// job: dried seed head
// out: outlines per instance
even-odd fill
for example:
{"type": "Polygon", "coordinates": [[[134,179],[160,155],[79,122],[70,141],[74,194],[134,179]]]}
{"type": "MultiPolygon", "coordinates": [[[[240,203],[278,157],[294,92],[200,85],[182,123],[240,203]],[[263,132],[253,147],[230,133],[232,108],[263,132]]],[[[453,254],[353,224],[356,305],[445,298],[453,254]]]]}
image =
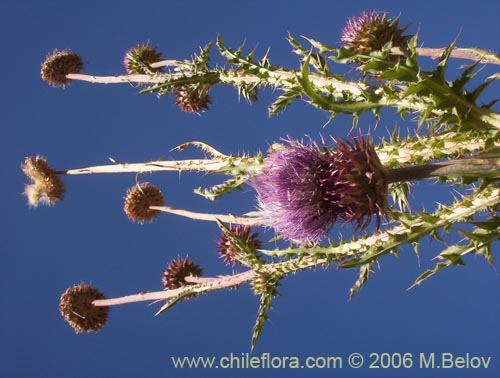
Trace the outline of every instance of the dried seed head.
{"type": "Polygon", "coordinates": [[[370,222],[374,213],[379,227],[381,217],[385,216],[387,207],[387,186],[386,173],[375,152],[372,142],[359,137],[351,142],[337,142],[337,150],[330,150],[325,147],[321,148],[311,140],[306,144],[293,140],[287,140],[288,144],[272,151],[265,161],[263,171],[252,181],[258,195],[259,205],[266,215],[267,221],[275,230],[286,238],[300,244],[311,242],[315,243],[324,238],[337,220],[355,223],[357,229],[364,229],[370,222]]]}
{"type": "Polygon", "coordinates": [[[99,299],[105,299],[105,297],[97,288],[82,283],[66,290],[62,295],[60,299],[60,312],[65,319],[76,332],[76,333],[91,332],[97,331],[105,325],[108,317],[109,310],[109,306],[93,306],[92,301],[99,299]]]}
{"type": "Polygon", "coordinates": [[[150,67],[150,64],[161,60],[162,53],[157,51],[157,47],[152,48],[149,41],[145,44],[138,44],[137,46],[126,51],[123,61],[124,67],[128,74],[148,74],[152,72],[154,73],[163,71],[163,67],[154,68],[150,67]]]}
{"type": "Polygon", "coordinates": [[[146,221],[151,221],[161,212],[158,210],[149,209],[150,206],[164,206],[164,200],[162,192],[154,185],[147,183],[140,183],[128,189],[125,200],[124,210],[130,220],[140,223],[144,223],[146,221]]]}
{"type": "MultiPolygon", "coordinates": [[[[185,279],[185,277],[190,276],[197,277],[201,277],[203,271],[201,267],[196,264],[194,260],[190,260],[187,256],[184,259],[178,256],[177,260],[172,260],[164,272],[162,280],[162,285],[165,290],[172,289],[176,289],[190,284],[185,279]]],[[[190,295],[185,298],[190,298],[194,295],[190,295]]]]}
{"type": "MultiPolygon", "coordinates": [[[[226,265],[232,264],[233,265],[242,263],[239,260],[239,255],[241,254],[240,247],[233,242],[225,233],[222,233],[218,242],[218,253],[226,265]]],[[[247,245],[250,250],[255,251],[262,247],[262,243],[258,238],[258,232],[250,233],[251,229],[249,225],[231,225],[229,228],[243,243],[247,245]]]]}
{"type": "Polygon", "coordinates": [[[179,87],[175,89],[174,94],[176,98],[176,103],[184,112],[198,114],[203,111],[208,110],[212,100],[208,93],[211,86],[204,84],[195,84],[193,85],[188,85],[179,87]]]}
{"type": "Polygon", "coordinates": [[[341,42],[344,47],[352,47],[357,54],[368,54],[373,51],[381,50],[384,45],[391,42],[393,47],[398,47],[405,49],[408,41],[412,36],[402,36],[408,26],[398,27],[399,17],[392,19],[388,19],[386,12],[370,11],[348,19],[347,23],[341,32],[341,42]]]}
{"type": "Polygon", "coordinates": [[[24,194],[28,197],[29,204],[36,207],[39,203],[46,204],[51,206],[55,205],[56,200],[64,200],[65,185],[56,172],[50,167],[45,158],[38,156],[35,157],[27,157],[21,167],[23,171],[33,182],[31,185],[26,185],[24,194]]]}
{"type": "Polygon", "coordinates": [[[45,60],[42,64],[41,72],[41,76],[43,80],[48,82],[52,87],[63,87],[72,81],[66,77],[67,74],[74,73],[79,73],[83,68],[83,61],[80,56],[67,49],[60,51],[56,49],[51,54],[47,54],[45,60]]]}

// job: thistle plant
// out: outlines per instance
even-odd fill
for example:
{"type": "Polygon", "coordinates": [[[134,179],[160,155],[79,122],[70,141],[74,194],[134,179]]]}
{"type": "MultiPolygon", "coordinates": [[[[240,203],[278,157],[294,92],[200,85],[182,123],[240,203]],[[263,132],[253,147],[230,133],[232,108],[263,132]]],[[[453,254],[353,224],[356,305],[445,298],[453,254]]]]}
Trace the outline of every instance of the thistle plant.
{"type": "MultiPolygon", "coordinates": [[[[62,85],[74,79],[97,83],[140,83],[140,94],[154,93],[159,97],[171,94],[183,112],[198,113],[209,110],[211,87],[222,84],[234,86],[238,94],[250,102],[258,101],[259,89],[269,87],[280,93],[268,108],[271,117],[285,110],[296,100],[301,99],[329,115],[331,138],[297,140],[286,136],[272,144],[267,152],[239,155],[226,154],[202,142],[188,142],[171,150],[180,153],[188,147],[197,147],[205,154],[204,158],[104,165],[55,171],[42,157],[28,157],[21,168],[33,182],[26,190],[30,203],[37,204],[43,197],[51,205],[64,198],[63,176],[102,173],[147,173],[192,171],[225,177],[215,186],[195,188],[194,192],[212,201],[245,186],[254,192],[255,203],[246,214],[218,213],[210,214],[172,207],[164,198],[160,188],[148,183],[136,183],[127,193],[124,208],[131,221],[141,223],[153,221],[163,213],[195,219],[217,222],[222,234],[212,250],[214,257],[242,271],[202,278],[202,268],[187,258],[172,259],[162,278],[163,290],[107,299],[91,290],[96,295],[67,304],[80,289],[71,290],[62,296],[61,313],[72,326],[81,319],[94,319],[100,329],[106,320],[94,316],[99,308],[139,301],[165,301],[158,314],[194,295],[249,283],[260,302],[251,343],[254,347],[262,331],[274,298],[287,275],[320,266],[360,270],[350,293],[351,298],[364,286],[377,263],[382,264],[384,255],[397,254],[401,246],[412,244],[417,252],[419,244],[424,237],[440,240],[440,231],[461,234],[461,241],[447,246],[437,255],[438,263],[415,279],[412,288],[447,267],[464,264],[463,256],[470,254],[482,255],[493,266],[493,243],[500,238],[500,218],[496,215],[500,198],[498,182],[500,176],[500,114],[494,109],[495,101],[482,102],[481,95],[499,75],[493,75],[478,84],[474,78],[482,65],[497,67],[500,63],[499,54],[476,48],[459,48],[454,43],[445,48],[419,48],[417,35],[385,13],[370,11],[349,19],[339,35],[343,45],[337,48],[306,37],[302,43],[290,35],[288,39],[301,64],[296,70],[271,63],[269,53],[257,60],[255,50],[245,54],[243,45],[236,49],[226,47],[221,37],[217,38],[216,45],[224,61],[214,65],[210,62],[212,43],[208,44],[189,60],[160,60],[162,54],[147,43],[125,53],[126,75],[106,77],[80,74],[75,65],[63,73],[62,85]],[[395,108],[403,118],[410,114],[415,120],[415,129],[403,138],[396,129],[387,139],[352,131],[348,136],[335,133],[335,117],[340,113],[353,115],[353,130],[363,112],[372,112],[378,122],[382,121],[381,108],[395,108]],[[414,181],[433,179],[452,191],[461,186],[466,194],[457,194],[451,203],[441,204],[433,211],[410,209],[408,196],[414,181]],[[455,59],[465,59],[470,62],[454,80],[447,79],[449,63],[455,59]],[[338,224],[351,227],[353,234],[350,239],[334,237],[332,232],[338,224]],[[273,230],[272,244],[258,238],[261,228],[273,230]],[[434,69],[424,70],[420,63],[427,58],[437,59],[434,69]],[[334,68],[349,67],[346,74],[336,74],[334,68]]],[[[50,65],[54,58],[49,56],[44,66],[50,65]]],[[[93,330],[79,325],[77,330],[93,330]]]]}

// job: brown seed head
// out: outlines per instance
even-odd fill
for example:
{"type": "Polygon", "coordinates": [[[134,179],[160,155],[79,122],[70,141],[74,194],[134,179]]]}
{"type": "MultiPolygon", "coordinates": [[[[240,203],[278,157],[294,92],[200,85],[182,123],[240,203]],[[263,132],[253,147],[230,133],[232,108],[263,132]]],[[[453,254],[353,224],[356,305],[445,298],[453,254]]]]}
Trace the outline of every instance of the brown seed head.
{"type": "Polygon", "coordinates": [[[60,51],[56,49],[52,53],[47,54],[45,60],[42,64],[41,72],[41,76],[43,80],[48,82],[52,87],[63,87],[72,81],[66,77],[67,74],[74,73],[79,73],[83,68],[83,61],[80,56],[67,49],[60,51]]]}
{"type": "Polygon", "coordinates": [[[99,299],[105,299],[105,297],[97,288],[82,283],[66,290],[62,295],[60,301],[60,312],[65,319],[76,332],[76,333],[91,332],[97,331],[105,325],[108,317],[109,310],[109,306],[93,306],[92,301],[99,299]]]}
{"type": "Polygon", "coordinates": [[[45,158],[39,156],[34,157],[27,157],[21,167],[23,171],[34,183],[25,186],[25,193],[31,206],[36,206],[41,202],[53,206],[57,200],[64,200],[65,185],[56,172],[50,167],[45,158]]]}
{"type": "Polygon", "coordinates": [[[152,221],[152,219],[159,215],[160,211],[149,209],[150,206],[164,206],[164,200],[162,192],[154,185],[147,183],[142,183],[130,188],[127,192],[125,200],[124,210],[130,220],[140,223],[144,223],[146,221],[152,221]]]}

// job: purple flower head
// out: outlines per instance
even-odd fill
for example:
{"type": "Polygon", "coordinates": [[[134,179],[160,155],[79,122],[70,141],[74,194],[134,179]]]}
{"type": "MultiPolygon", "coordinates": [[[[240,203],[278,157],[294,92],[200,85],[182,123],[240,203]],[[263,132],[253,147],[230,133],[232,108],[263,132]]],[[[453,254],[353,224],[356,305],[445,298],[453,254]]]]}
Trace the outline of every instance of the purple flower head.
{"type": "Polygon", "coordinates": [[[366,12],[366,11],[357,16],[347,19],[347,23],[341,32],[341,41],[343,47],[350,47],[354,48],[356,53],[361,54],[368,54],[372,51],[376,51],[381,50],[384,45],[391,42],[393,47],[405,48],[410,36],[402,36],[403,32],[407,29],[407,26],[399,27],[399,16],[394,19],[388,19],[385,12],[372,11],[366,12]]]}
{"type": "MultiPolygon", "coordinates": [[[[233,266],[237,264],[240,265],[239,256],[241,254],[240,247],[234,243],[226,233],[222,233],[218,242],[218,253],[226,265],[232,264],[233,266]]],[[[237,236],[244,243],[248,246],[248,248],[254,251],[262,247],[262,242],[258,238],[258,232],[251,233],[251,228],[247,225],[230,225],[229,230],[237,236]]]]}
{"type": "Polygon", "coordinates": [[[320,147],[311,139],[307,144],[291,139],[285,141],[289,144],[272,151],[266,159],[262,173],[254,179],[254,183],[258,196],[259,205],[264,212],[267,221],[275,230],[286,238],[300,244],[311,242],[318,242],[325,237],[337,220],[354,223],[357,229],[364,229],[370,222],[375,213],[378,227],[387,207],[387,184],[385,178],[386,174],[375,152],[370,139],[364,140],[361,136],[351,141],[336,141],[336,150],[329,150],[324,146],[320,147]]]}

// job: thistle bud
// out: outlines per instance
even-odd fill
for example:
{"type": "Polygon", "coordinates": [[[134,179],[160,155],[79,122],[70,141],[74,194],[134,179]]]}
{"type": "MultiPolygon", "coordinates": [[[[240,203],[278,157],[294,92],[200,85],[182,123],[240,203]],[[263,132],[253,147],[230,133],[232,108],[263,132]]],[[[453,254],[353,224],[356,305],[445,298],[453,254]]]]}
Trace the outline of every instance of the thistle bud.
{"type": "Polygon", "coordinates": [[[45,60],[42,64],[41,72],[41,76],[43,80],[48,82],[52,87],[63,87],[72,81],[66,77],[67,74],[74,73],[79,73],[83,68],[83,61],[81,57],[68,49],[60,51],[56,49],[51,54],[47,54],[45,60]]]}
{"type": "Polygon", "coordinates": [[[386,12],[369,11],[348,19],[347,23],[341,32],[341,42],[344,47],[352,47],[357,54],[368,54],[373,51],[378,51],[382,49],[384,45],[390,42],[395,47],[405,48],[410,36],[403,36],[404,31],[407,29],[407,26],[401,27],[398,25],[399,17],[392,19],[388,19],[386,12]]]}
{"type": "Polygon", "coordinates": [[[205,84],[195,84],[193,85],[188,85],[179,87],[174,90],[174,94],[176,98],[176,104],[180,107],[183,112],[190,113],[199,114],[201,111],[208,110],[212,100],[208,93],[210,86],[205,84]]]}
{"type": "MultiPolygon", "coordinates": [[[[196,264],[194,260],[190,260],[188,257],[182,258],[178,256],[177,260],[172,260],[165,270],[163,276],[162,280],[162,284],[165,290],[170,289],[176,289],[190,284],[184,279],[188,276],[201,277],[203,271],[201,267],[196,264]]],[[[186,298],[193,297],[191,295],[186,298]]]]}
{"type": "MultiPolygon", "coordinates": [[[[237,245],[234,242],[226,233],[222,233],[218,242],[218,253],[219,255],[226,265],[233,264],[231,265],[241,264],[239,257],[241,254],[241,248],[237,245]]],[[[262,247],[262,243],[258,238],[258,232],[251,233],[251,228],[247,225],[231,225],[229,230],[235,234],[250,250],[255,251],[262,247]]]]}
{"type": "Polygon", "coordinates": [[[163,72],[163,67],[153,68],[149,64],[160,61],[162,57],[162,53],[157,51],[157,47],[152,48],[149,41],[145,44],[140,44],[133,48],[127,50],[124,56],[123,63],[125,69],[128,74],[148,74],[152,72],[163,72]]]}

